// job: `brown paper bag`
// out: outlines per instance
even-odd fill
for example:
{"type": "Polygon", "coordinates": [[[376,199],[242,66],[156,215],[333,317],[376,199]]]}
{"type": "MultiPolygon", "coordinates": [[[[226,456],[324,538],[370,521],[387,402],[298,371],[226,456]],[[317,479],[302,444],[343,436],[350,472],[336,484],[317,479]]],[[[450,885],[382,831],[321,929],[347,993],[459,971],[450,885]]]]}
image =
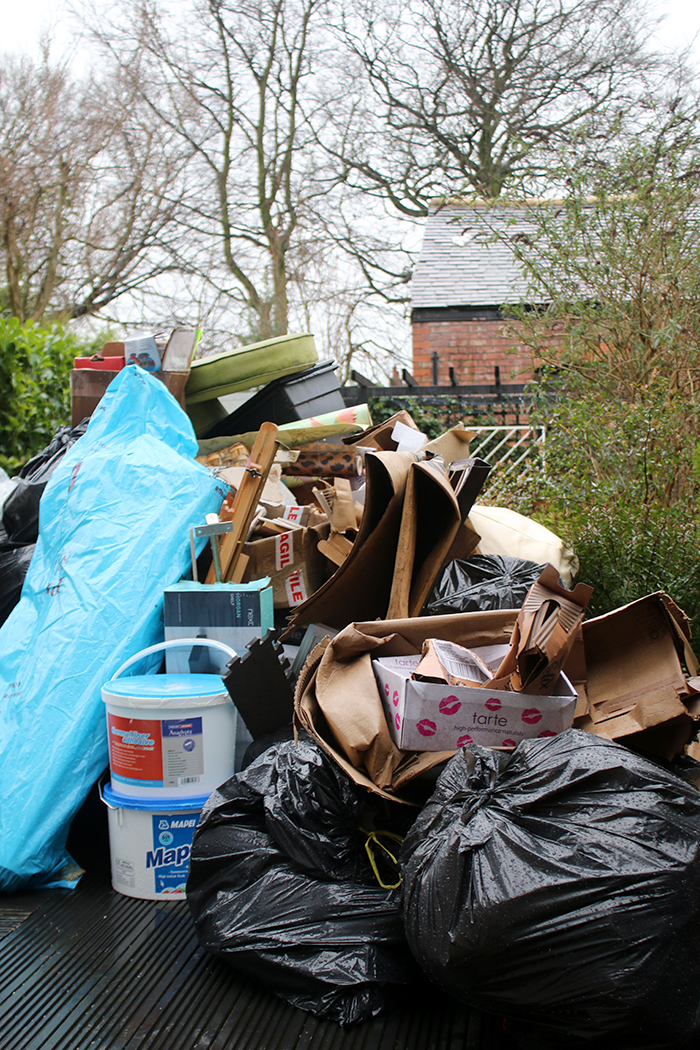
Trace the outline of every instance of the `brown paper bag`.
{"type": "Polygon", "coordinates": [[[330,641],[321,644],[310,656],[298,680],[295,699],[295,724],[310,733],[356,782],[387,797],[398,797],[419,776],[445,761],[455,752],[409,752],[400,750],[392,741],[371,663],[373,657],[419,654],[426,637],[438,637],[470,647],[508,642],[518,613],[512,610],[491,610],[443,616],[366,622],[350,624],[330,641]]]}

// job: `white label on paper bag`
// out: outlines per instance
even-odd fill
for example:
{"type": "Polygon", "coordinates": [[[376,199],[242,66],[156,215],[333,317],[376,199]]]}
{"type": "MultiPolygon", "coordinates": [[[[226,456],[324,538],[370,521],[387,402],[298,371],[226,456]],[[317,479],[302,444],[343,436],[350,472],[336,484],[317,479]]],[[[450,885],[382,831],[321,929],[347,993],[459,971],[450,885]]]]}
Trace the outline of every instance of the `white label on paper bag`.
{"type": "Polygon", "coordinates": [[[307,597],[306,589],[302,578],[298,570],[289,576],[285,582],[285,587],[289,606],[291,607],[305,601],[307,597]]]}
{"type": "Polygon", "coordinates": [[[299,523],[302,516],[302,507],[298,505],[292,505],[286,507],[282,515],[283,519],[299,523]]]}
{"type": "Polygon", "coordinates": [[[294,560],[292,532],[288,532],[275,537],[275,556],[276,570],[280,571],[292,565],[294,560]]]}

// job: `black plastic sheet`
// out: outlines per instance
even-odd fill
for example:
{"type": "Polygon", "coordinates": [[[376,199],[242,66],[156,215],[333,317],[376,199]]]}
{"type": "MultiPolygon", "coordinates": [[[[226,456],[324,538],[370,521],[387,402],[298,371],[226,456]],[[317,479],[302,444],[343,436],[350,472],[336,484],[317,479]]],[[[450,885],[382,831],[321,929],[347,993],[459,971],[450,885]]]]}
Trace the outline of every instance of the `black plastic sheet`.
{"type": "Polygon", "coordinates": [[[47,447],[26,463],[19,473],[14,487],[0,507],[0,624],[4,623],[19,601],[24,580],[33,555],[38,535],[40,501],[49,478],[68,448],[87,430],[87,419],[74,428],[60,427],[47,447]]]}
{"type": "MultiPolygon", "coordinates": [[[[205,806],[193,842],[186,893],[200,944],[246,974],[257,977],[293,1005],[344,1025],[367,1020],[391,1004],[394,995],[419,975],[405,941],[399,909],[400,890],[380,887],[365,850],[366,831],[375,828],[401,833],[416,814],[407,807],[383,802],[357,786],[309,737],[302,737],[297,747],[293,741],[276,744],[217,790],[205,806]]],[[[398,878],[395,866],[380,864],[379,873],[387,886],[398,878]]]]}
{"type": "Polygon", "coordinates": [[[2,508],[2,523],[8,538],[12,543],[26,545],[35,543],[38,535],[40,501],[49,478],[67,451],[85,432],[89,421],[85,420],[74,428],[65,426],[60,428],[46,447],[26,463],[19,472],[16,486],[6,500],[2,508]]]}
{"type": "Polygon", "coordinates": [[[0,624],[4,623],[8,616],[19,600],[25,577],[35,548],[35,544],[23,545],[7,544],[0,546],[0,624]]]}
{"type": "Polygon", "coordinates": [[[427,974],[456,998],[509,1018],[509,1029],[522,1046],[539,1050],[567,1047],[674,1048],[700,1046],[700,792],[660,764],[581,731],[571,730],[554,738],[523,741],[511,756],[477,747],[461,751],[446,767],[432,796],[408,834],[402,851],[405,927],[411,950],[427,974]]]}
{"type": "Polygon", "coordinates": [[[493,555],[474,555],[467,559],[456,559],[446,565],[434,587],[425,609],[428,615],[438,615],[490,609],[520,609],[530,588],[539,578],[545,566],[514,557],[493,555]]]}

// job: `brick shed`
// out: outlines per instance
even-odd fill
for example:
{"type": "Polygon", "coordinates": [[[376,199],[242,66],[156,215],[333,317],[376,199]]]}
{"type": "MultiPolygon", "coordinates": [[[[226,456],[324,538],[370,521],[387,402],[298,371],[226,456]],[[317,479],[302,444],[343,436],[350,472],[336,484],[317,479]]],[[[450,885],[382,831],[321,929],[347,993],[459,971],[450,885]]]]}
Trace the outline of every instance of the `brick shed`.
{"type": "Polygon", "coordinates": [[[513,338],[505,333],[501,308],[503,303],[518,301],[527,296],[526,282],[509,246],[511,238],[527,236],[531,228],[522,209],[503,207],[485,202],[452,199],[432,202],[426,222],[422,248],[413,276],[411,288],[413,347],[413,375],[421,385],[434,384],[433,353],[438,353],[438,384],[450,384],[449,367],[454,368],[456,382],[461,385],[493,384],[495,367],[499,367],[502,383],[524,383],[533,377],[534,365],[530,352],[524,346],[512,354],[513,338]]]}

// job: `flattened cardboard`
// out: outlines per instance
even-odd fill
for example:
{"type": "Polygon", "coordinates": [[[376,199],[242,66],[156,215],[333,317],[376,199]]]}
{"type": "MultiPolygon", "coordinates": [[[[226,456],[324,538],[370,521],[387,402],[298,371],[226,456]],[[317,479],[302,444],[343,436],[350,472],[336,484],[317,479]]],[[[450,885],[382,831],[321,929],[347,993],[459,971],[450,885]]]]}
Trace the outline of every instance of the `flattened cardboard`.
{"type": "Polygon", "coordinates": [[[667,594],[657,592],[583,624],[583,638],[586,656],[588,713],[576,722],[577,726],[609,739],[621,739],[677,719],[686,719],[688,727],[692,727],[694,688],[686,675],[683,664],[691,679],[697,672],[697,661],[690,644],[688,619],[667,594]]]}
{"type": "Polygon", "coordinates": [[[440,456],[433,459],[413,463],[410,469],[405,494],[394,566],[394,576],[386,618],[395,619],[419,615],[427,599],[436,577],[461,525],[461,516],[457,500],[449,481],[446,467],[440,456]]]}
{"type": "Polygon", "coordinates": [[[385,617],[394,578],[394,566],[404,497],[409,470],[416,458],[410,453],[378,452],[369,454],[365,457],[366,487],[365,507],[356,539],[349,555],[333,575],[309,599],[298,608],[291,622],[291,628],[314,622],[321,622],[342,630],[350,621],[385,617]]]}

